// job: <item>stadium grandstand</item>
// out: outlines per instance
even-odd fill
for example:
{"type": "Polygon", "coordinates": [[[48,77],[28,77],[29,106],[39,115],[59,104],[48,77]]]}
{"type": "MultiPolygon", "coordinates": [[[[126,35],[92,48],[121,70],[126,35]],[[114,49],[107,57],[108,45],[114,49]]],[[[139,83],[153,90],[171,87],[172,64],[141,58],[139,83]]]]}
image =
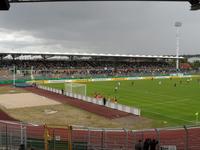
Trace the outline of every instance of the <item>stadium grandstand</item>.
{"type": "MultiPolygon", "coordinates": [[[[8,52],[4,53],[0,53],[0,68],[1,80],[7,80],[12,79],[13,72],[13,68],[15,65],[16,73],[16,79],[32,79],[61,78],[87,78],[94,77],[133,76],[140,76],[165,75],[173,73],[177,73],[177,69],[175,67],[175,56],[167,56],[145,55],[137,55],[103,54],[98,54],[76,53],[40,53],[34,52],[32,53],[8,52]]],[[[178,71],[181,72],[187,73],[191,71],[191,67],[185,63],[182,63],[178,71]]],[[[182,57],[179,57],[180,60],[186,60],[182,57]]]]}

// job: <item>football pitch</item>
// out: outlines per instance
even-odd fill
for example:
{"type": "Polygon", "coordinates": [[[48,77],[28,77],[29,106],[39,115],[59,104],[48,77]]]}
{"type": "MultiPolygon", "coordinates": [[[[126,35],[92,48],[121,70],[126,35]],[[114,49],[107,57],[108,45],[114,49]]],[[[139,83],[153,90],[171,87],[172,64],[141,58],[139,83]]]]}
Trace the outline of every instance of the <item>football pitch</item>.
{"type": "MultiPolygon", "coordinates": [[[[196,124],[197,122],[197,112],[200,112],[200,83],[199,78],[181,78],[179,79],[167,79],[145,80],[121,81],[106,81],[92,82],[84,83],[87,84],[87,96],[93,96],[98,93],[105,97],[110,98],[116,97],[119,103],[140,108],[141,110],[141,116],[148,118],[153,120],[155,127],[174,126],[196,124]],[[119,89],[115,90],[115,88],[117,85],[119,89]]],[[[60,89],[64,89],[64,83],[55,83],[51,84],[48,84],[48,86],[60,89]]]]}

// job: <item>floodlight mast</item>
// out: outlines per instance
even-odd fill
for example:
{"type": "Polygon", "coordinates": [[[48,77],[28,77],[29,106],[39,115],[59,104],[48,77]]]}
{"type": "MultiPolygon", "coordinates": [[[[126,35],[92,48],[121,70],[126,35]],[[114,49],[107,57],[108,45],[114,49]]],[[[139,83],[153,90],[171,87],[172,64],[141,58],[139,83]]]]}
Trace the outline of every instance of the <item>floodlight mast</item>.
{"type": "Polygon", "coordinates": [[[16,74],[15,76],[16,72],[16,68],[14,64],[13,69],[13,85],[15,88],[16,80],[16,74]]]}
{"type": "Polygon", "coordinates": [[[180,44],[180,38],[179,31],[180,33],[179,29],[182,25],[182,23],[177,21],[177,23],[176,21],[174,25],[176,28],[176,68],[178,72],[179,70],[179,58],[180,44]]]}

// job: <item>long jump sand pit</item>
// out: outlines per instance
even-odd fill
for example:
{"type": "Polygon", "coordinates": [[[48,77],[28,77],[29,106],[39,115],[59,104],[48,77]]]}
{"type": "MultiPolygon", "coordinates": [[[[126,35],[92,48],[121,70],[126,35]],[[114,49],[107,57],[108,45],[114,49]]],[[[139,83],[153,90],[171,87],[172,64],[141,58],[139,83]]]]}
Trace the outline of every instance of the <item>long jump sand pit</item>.
{"type": "Polygon", "coordinates": [[[0,97],[0,105],[1,105],[7,109],[19,108],[30,107],[39,106],[52,105],[56,105],[60,104],[60,103],[51,99],[41,96],[31,93],[19,93],[15,94],[1,94],[0,97]]]}

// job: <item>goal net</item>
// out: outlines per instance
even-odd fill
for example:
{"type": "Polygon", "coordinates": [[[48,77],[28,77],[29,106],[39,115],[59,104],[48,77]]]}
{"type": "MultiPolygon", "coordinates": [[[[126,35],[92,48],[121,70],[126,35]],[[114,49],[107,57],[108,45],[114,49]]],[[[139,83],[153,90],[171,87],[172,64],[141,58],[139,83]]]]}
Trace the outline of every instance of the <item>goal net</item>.
{"type": "Polygon", "coordinates": [[[74,93],[86,96],[86,84],[74,83],[64,83],[65,85],[65,91],[67,92],[74,93]]]}

